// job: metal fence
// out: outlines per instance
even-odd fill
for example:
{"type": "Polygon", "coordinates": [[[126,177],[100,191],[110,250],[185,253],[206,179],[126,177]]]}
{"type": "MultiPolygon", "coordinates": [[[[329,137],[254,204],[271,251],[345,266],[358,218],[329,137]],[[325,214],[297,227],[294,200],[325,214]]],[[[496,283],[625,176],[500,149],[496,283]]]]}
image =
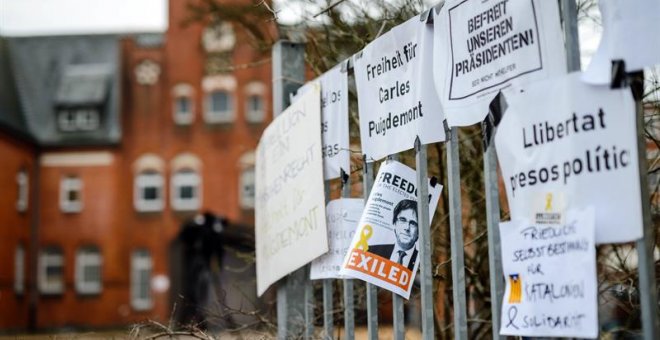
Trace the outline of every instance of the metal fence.
{"type": "MultiPolygon", "coordinates": [[[[447,187],[449,200],[454,339],[468,339],[465,268],[464,257],[458,136],[459,128],[455,127],[449,129],[445,127],[447,134],[447,187]]],[[[277,296],[278,339],[302,338],[309,339],[314,338],[314,292],[308,265],[288,275],[278,283],[277,296]]],[[[505,338],[499,335],[501,303],[504,291],[499,232],[500,213],[497,168],[497,158],[494,144],[484,150],[483,159],[490,282],[492,339],[505,338]]],[[[427,148],[417,140],[414,145],[417,175],[420,236],[421,325],[423,339],[435,339],[432,286],[430,228],[428,201],[419,197],[427,197],[427,148]]],[[[644,339],[659,339],[656,288],[653,252],[654,243],[648,192],[642,189],[644,237],[636,243],[639,262],[639,280],[643,335],[644,339]]],[[[304,45],[280,40],[273,47],[273,104],[275,116],[280,113],[290,104],[290,97],[304,82],[304,45]]],[[[580,57],[577,22],[577,6],[575,0],[559,0],[569,71],[580,70],[580,57]]],[[[351,279],[343,279],[343,288],[344,338],[350,340],[355,338],[354,286],[356,282],[351,279]]],[[[333,280],[322,280],[323,294],[323,324],[322,338],[331,339],[334,333],[334,314],[337,309],[333,304],[333,280]]],[[[373,285],[366,283],[366,296],[368,339],[378,339],[378,289],[373,285]]],[[[392,293],[393,315],[393,339],[404,339],[404,301],[397,295],[392,293]]],[[[646,174],[646,148],[643,134],[638,133],[639,163],[641,188],[648,188],[646,174]]],[[[373,182],[373,164],[363,159],[363,199],[368,198],[373,182]]],[[[638,131],[642,131],[644,126],[641,96],[636,96],[638,121],[637,125],[638,131]]],[[[349,197],[351,192],[348,174],[342,174],[342,197],[349,197]]],[[[433,16],[428,11],[419,17],[433,25],[433,16]]],[[[640,74],[625,78],[632,86],[640,80],[640,74]]],[[[352,73],[352,57],[346,63],[348,71],[352,73]]],[[[326,183],[326,200],[329,200],[330,186],[326,183]]],[[[397,159],[399,155],[392,155],[387,159],[397,159]]],[[[430,10],[439,10],[443,3],[430,10]]]]}

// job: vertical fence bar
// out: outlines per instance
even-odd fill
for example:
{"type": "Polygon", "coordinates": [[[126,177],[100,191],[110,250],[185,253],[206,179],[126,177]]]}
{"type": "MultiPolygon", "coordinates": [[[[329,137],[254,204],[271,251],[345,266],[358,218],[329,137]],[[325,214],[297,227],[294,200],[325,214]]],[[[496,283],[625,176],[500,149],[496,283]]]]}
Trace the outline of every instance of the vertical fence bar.
{"type": "MultiPolygon", "coordinates": [[[[290,105],[290,95],[296,91],[304,82],[304,45],[287,41],[279,41],[274,44],[272,55],[273,89],[273,116],[279,115],[284,109],[290,105]]],[[[305,287],[309,282],[307,268],[301,268],[278,282],[277,295],[277,305],[278,339],[283,340],[298,337],[304,332],[306,309],[305,287]]]]}
{"type": "MultiPolygon", "coordinates": [[[[403,340],[404,338],[405,331],[404,302],[402,297],[395,293],[392,293],[393,319],[393,340],[403,340]]],[[[388,160],[399,161],[399,154],[393,154],[388,156],[388,160]]]]}
{"type": "Polygon", "coordinates": [[[484,166],[484,182],[486,193],[486,203],[487,225],[488,245],[490,280],[491,314],[492,326],[492,339],[505,339],[506,337],[499,335],[501,316],[501,305],[504,293],[503,272],[501,254],[501,243],[499,229],[500,216],[499,195],[498,179],[497,174],[497,157],[494,143],[490,143],[492,144],[484,150],[483,160],[484,166]]]}
{"type": "Polygon", "coordinates": [[[430,231],[430,223],[428,193],[428,169],[427,150],[426,145],[422,145],[418,137],[415,141],[416,165],[418,196],[417,199],[419,205],[418,212],[419,233],[420,253],[421,299],[422,329],[422,338],[425,340],[430,340],[435,338],[434,329],[433,306],[433,293],[431,268],[432,264],[432,253],[430,231]]]}
{"type": "Polygon", "coordinates": [[[648,189],[648,183],[647,172],[648,166],[646,156],[646,142],[644,132],[644,111],[642,98],[644,82],[644,71],[633,74],[631,81],[636,103],[636,118],[638,145],[638,157],[639,175],[643,221],[643,236],[640,240],[636,241],[636,246],[638,257],[638,275],[639,293],[641,308],[641,320],[642,324],[643,338],[647,340],[656,339],[660,338],[658,323],[658,297],[657,295],[655,265],[653,254],[653,249],[655,245],[655,238],[650,210],[650,199],[648,189]]]}
{"type": "Polygon", "coordinates": [[[450,217],[450,230],[453,296],[454,318],[454,338],[458,340],[467,340],[467,334],[466,288],[465,283],[464,260],[464,247],[462,225],[462,217],[460,175],[458,134],[458,128],[454,127],[448,131],[449,136],[447,165],[448,169],[448,186],[450,217]]]}
{"type": "MultiPolygon", "coordinates": [[[[353,340],[355,337],[354,308],[353,279],[342,279],[343,283],[344,315],[344,320],[345,336],[346,340],[353,340]]],[[[341,171],[342,183],[342,198],[349,198],[351,194],[350,176],[343,171],[341,171]]]]}
{"type": "MultiPolygon", "coordinates": [[[[368,340],[378,340],[378,314],[377,291],[377,287],[369,283],[366,283],[367,305],[367,314],[368,336],[368,340]]],[[[365,203],[367,201],[373,185],[373,163],[368,163],[365,155],[363,162],[363,187],[365,203]]]]}
{"type": "MultiPolygon", "coordinates": [[[[323,279],[323,309],[324,331],[324,339],[332,339],[334,330],[333,309],[333,279],[323,279]]],[[[331,189],[329,181],[326,181],[324,186],[325,198],[326,206],[330,199],[330,194],[331,189]]]]}

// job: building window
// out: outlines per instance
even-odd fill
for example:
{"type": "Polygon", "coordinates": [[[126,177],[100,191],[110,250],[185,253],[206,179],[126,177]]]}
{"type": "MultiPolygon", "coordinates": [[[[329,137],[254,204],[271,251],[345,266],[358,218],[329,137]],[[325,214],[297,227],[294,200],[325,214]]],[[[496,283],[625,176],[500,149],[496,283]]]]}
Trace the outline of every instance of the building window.
{"type": "Polygon", "coordinates": [[[142,249],[134,251],[131,258],[131,304],[134,309],[139,310],[146,310],[151,308],[153,303],[152,302],[150,286],[152,267],[152,262],[150,254],[147,250],[142,249]]]}
{"type": "Polygon", "coordinates": [[[160,211],[164,208],[163,192],[164,182],[163,177],[160,173],[153,171],[146,171],[137,175],[135,179],[134,192],[134,205],[136,210],[143,212],[160,211]]]}
{"type": "Polygon", "coordinates": [[[254,209],[255,205],[255,167],[249,167],[242,170],[240,177],[239,200],[241,207],[245,209],[254,209]]]}
{"type": "Polygon", "coordinates": [[[229,92],[222,90],[217,90],[207,94],[205,119],[209,123],[229,123],[233,121],[234,117],[232,97],[229,92]]]}
{"type": "Polygon", "coordinates": [[[61,249],[57,247],[50,247],[41,251],[39,258],[38,269],[38,283],[40,292],[44,294],[58,294],[63,292],[64,284],[63,255],[61,249]]]}
{"type": "Polygon", "coordinates": [[[76,291],[81,294],[97,294],[101,292],[102,288],[101,273],[102,259],[98,248],[92,246],[79,249],[76,256],[75,279],[76,291]]]}
{"type": "Polygon", "coordinates": [[[64,132],[83,131],[93,131],[99,129],[100,123],[99,112],[95,109],[78,109],[74,110],[61,110],[58,114],[58,125],[60,130],[64,132]]]}
{"type": "Polygon", "coordinates": [[[187,125],[191,124],[193,120],[192,103],[190,97],[181,96],[176,98],[175,97],[174,115],[174,119],[177,124],[182,125],[187,125]]]}
{"type": "Polygon", "coordinates": [[[14,289],[17,294],[23,294],[25,286],[25,251],[23,245],[18,245],[15,251],[14,284],[14,289]]]}
{"type": "Polygon", "coordinates": [[[28,205],[29,191],[29,179],[27,171],[22,170],[17,173],[16,179],[18,188],[18,195],[16,205],[16,207],[19,212],[23,212],[27,210],[28,205]]]}
{"type": "Polygon", "coordinates": [[[251,123],[260,123],[264,121],[265,117],[265,112],[263,98],[261,95],[250,95],[247,100],[246,120],[251,123]]]}
{"type": "Polygon", "coordinates": [[[61,179],[60,190],[60,207],[63,212],[80,212],[82,209],[82,181],[77,177],[65,177],[61,179]]]}
{"type": "Polygon", "coordinates": [[[171,185],[172,191],[172,207],[176,210],[184,211],[197,210],[200,206],[200,201],[201,179],[197,172],[187,169],[177,171],[173,176],[171,185]]]}

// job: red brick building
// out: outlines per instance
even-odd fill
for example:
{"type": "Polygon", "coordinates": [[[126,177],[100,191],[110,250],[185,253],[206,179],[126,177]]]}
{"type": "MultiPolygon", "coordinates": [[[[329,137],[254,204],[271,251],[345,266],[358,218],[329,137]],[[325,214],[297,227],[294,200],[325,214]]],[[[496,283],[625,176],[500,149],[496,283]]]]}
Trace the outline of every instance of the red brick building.
{"type": "MultiPolygon", "coordinates": [[[[165,34],[103,35],[0,38],[0,153],[4,163],[0,170],[0,278],[0,331],[31,328],[44,329],[67,326],[96,327],[123,325],[147,319],[168,320],[177,294],[176,287],[186,266],[171,250],[185,222],[206,211],[229,220],[222,227],[250,232],[253,225],[254,150],[262,132],[272,118],[270,54],[252,46],[246,33],[226,22],[180,24],[187,16],[186,1],[169,1],[169,28],[165,34]]],[[[253,268],[241,273],[221,276],[219,284],[227,291],[226,304],[238,306],[256,292],[253,268]],[[229,282],[239,283],[241,292],[229,282]]],[[[224,266],[241,266],[235,257],[227,256],[224,266]]],[[[275,35],[275,27],[265,22],[264,29],[275,35]]]]}

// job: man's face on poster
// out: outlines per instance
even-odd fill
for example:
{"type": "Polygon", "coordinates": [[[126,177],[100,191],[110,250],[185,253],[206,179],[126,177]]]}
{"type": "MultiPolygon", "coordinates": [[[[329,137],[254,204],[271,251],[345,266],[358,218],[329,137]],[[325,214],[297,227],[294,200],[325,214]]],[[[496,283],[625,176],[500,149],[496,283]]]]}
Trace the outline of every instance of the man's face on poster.
{"type": "Polygon", "coordinates": [[[413,209],[403,209],[395,219],[395,233],[398,245],[404,250],[410,250],[414,245],[418,238],[418,229],[417,212],[413,209]]]}

